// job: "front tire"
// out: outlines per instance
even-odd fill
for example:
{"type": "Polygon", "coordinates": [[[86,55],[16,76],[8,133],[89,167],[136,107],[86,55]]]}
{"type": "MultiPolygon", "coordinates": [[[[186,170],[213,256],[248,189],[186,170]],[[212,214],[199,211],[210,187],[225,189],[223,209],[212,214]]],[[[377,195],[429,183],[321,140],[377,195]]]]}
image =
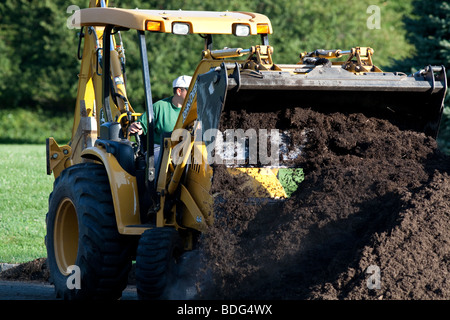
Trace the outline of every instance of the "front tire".
{"type": "Polygon", "coordinates": [[[128,273],[131,268],[131,262],[132,248],[130,240],[118,233],[108,177],[105,169],[102,165],[93,163],[82,163],[70,167],[64,170],[54,183],[54,188],[49,198],[49,210],[46,217],[47,229],[46,241],[47,253],[47,261],[50,272],[50,280],[54,284],[57,297],[65,299],[119,299],[127,284],[128,273]],[[79,288],[70,285],[79,276],[79,288]],[[76,265],[75,273],[70,273],[76,265]],[[80,275],[75,275],[78,270],[80,275]]]}
{"type": "Polygon", "coordinates": [[[183,248],[181,238],[177,230],[169,227],[160,227],[147,230],[142,234],[138,245],[136,259],[136,286],[139,300],[162,299],[170,299],[170,287],[177,281],[179,259],[183,252],[183,248]]]}

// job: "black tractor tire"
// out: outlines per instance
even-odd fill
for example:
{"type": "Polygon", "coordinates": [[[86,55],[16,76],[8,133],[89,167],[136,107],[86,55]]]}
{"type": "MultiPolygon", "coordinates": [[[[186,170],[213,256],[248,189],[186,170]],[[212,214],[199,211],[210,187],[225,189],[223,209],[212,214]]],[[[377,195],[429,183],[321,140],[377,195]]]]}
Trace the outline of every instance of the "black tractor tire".
{"type": "Polygon", "coordinates": [[[136,256],[136,284],[138,299],[145,300],[170,299],[170,288],[176,283],[178,275],[178,266],[179,260],[183,252],[183,247],[181,237],[176,229],[168,227],[148,229],[142,234],[138,244],[136,256]]]}
{"type": "Polygon", "coordinates": [[[47,231],[46,239],[47,261],[50,273],[50,281],[54,284],[57,298],[72,300],[91,299],[119,299],[127,284],[128,274],[131,268],[133,248],[131,239],[118,233],[110,187],[107,173],[103,165],[94,163],[82,163],[70,167],[64,170],[54,182],[54,188],[49,198],[49,210],[46,217],[47,231]],[[75,276],[80,278],[76,287],[77,282],[75,276]]]}

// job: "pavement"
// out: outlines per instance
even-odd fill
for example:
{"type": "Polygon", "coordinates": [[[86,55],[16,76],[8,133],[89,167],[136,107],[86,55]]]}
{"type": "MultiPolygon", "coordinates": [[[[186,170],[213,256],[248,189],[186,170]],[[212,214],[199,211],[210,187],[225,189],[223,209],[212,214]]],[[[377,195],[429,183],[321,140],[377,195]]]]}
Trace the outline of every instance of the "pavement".
{"type": "MultiPolygon", "coordinates": [[[[42,282],[24,281],[0,281],[0,300],[57,300],[55,296],[54,288],[51,284],[42,282]]],[[[122,300],[137,300],[137,296],[136,287],[130,285],[123,291],[122,300]]]]}

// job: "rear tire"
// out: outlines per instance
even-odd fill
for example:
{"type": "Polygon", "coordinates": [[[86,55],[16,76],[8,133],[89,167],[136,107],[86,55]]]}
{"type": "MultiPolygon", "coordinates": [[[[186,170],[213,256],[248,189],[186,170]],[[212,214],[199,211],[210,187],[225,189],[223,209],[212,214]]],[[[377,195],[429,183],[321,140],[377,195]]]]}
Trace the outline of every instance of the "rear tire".
{"type": "Polygon", "coordinates": [[[47,229],[46,241],[47,253],[47,261],[50,272],[50,280],[54,284],[57,297],[65,299],[117,299],[121,297],[123,291],[127,284],[128,274],[131,268],[132,245],[129,239],[118,233],[108,177],[105,169],[102,165],[93,163],[82,163],[70,167],[64,170],[54,183],[54,188],[49,198],[49,210],[46,217],[47,229]],[[69,284],[75,284],[78,270],[80,289],[69,284]],[[72,274],[73,265],[79,267],[72,274]]]}
{"type": "Polygon", "coordinates": [[[139,300],[162,299],[170,299],[170,289],[177,280],[178,276],[178,265],[179,259],[183,252],[183,248],[181,238],[178,232],[173,228],[164,227],[160,228],[155,228],[147,230],[142,234],[138,245],[136,259],[136,286],[139,300]]]}

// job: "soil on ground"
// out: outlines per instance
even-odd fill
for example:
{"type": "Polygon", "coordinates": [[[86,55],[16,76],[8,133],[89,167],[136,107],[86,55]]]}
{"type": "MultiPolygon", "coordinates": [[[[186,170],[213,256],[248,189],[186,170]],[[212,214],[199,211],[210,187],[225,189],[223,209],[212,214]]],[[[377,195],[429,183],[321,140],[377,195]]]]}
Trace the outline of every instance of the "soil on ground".
{"type": "Polygon", "coordinates": [[[28,281],[34,281],[47,282],[49,279],[49,270],[46,263],[46,258],[40,258],[24,263],[23,263],[8,269],[0,272],[0,280],[5,280],[28,281]]]}

